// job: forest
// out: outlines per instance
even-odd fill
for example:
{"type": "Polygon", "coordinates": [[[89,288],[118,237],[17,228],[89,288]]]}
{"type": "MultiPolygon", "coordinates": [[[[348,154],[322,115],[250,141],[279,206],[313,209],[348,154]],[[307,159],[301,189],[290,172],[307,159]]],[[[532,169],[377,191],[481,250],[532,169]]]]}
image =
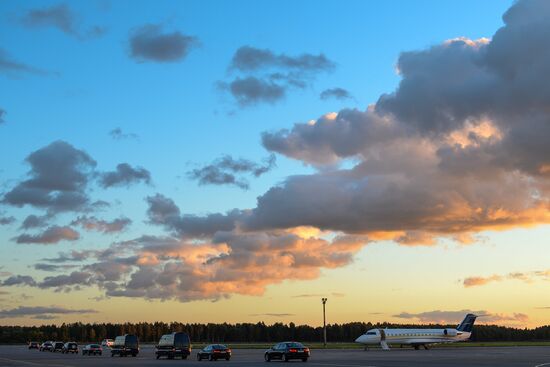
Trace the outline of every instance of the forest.
{"type": "MultiPolygon", "coordinates": [[[[24,326],[0,326],[0,343],[4,344],[51,340],[86,342],[98,342],[106,338],[111,338],[128,333],[135,334],[139,337],[140,342],[157,342],[163,334],[178,331],[183,331],[189,334],[192,342],[199,343],[217,342],[230,343],[271,343],[287,340],[295,340],[305,342],[321,342],[323,337],[323,327],[278,323],[268,325],[262,322],[254,323],[219,324],[211,323],[206,324],[194,323],[187,323],[141,322],[139,323],[64,323],[60,325],[24,326]]],[[[475,325],[471,339],[473,341],[550,341],[550,325],[530,329],[524,329],[493,325],[475,325]]],[[[408,327],[423,328],[439,328],[456,327],[456,325],[420,325],[352,322],[341,324],[333,324],[327,325],[327,338],[330,343],[347,343],[352,342],[360,335],[372,328],[383,328],[387,327],[404,328],[408,327]]]]}

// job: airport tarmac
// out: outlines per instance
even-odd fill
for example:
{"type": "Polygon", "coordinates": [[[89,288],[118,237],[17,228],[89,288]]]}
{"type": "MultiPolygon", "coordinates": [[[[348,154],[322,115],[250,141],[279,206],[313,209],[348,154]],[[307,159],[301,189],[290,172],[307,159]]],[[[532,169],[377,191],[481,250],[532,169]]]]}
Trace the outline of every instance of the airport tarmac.
{"type": "MultiPolygon", "coordinates": [[[[478,366],[519,367],[550,367],[550,347],[466,347],[464,348],[439,348],[428,350],[394,349],[390,351],[376,350],[365,351],[361,350],[312,350],[312,358],[307,362],[307,366],[348,367],[410,367],[431,366],[454,367],[463,366],[474,367],[478,366]]],[[[162,366],[207,366],[213,364],[217,366],[265,366],[269,363],[263,362],[263,350],[257,349],[233,349],[233,357],[229,362],[220,360],[215,362],[204,361],[200,362],[195,360],[195,353],[187,360],[155,360],[153,346],[142,346],[139,356],[135,358],[129,357],[111,357],[109,352],[102,356],[63,355],[59,353],[41,352],[34,350],[29,350],[24,346],[0,346],[0,367],[36,367],[40,366],[51,367],[74,367],[131,366],[137,367],[162,366]]],[[[299,361],[293,361],[288,363],[273,361],[268,365],[289,364],[306,365],[299,361]]]]}

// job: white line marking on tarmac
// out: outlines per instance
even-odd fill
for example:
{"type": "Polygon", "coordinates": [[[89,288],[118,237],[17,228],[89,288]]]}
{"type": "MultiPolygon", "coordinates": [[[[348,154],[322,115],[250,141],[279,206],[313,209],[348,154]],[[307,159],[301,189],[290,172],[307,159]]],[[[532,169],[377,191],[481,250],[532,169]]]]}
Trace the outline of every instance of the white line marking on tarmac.
{"type": "Polygon", "coordinates": [[[550,366],[550,363],[545,363],[541,364],[534,366],[535,367],[550,366]]]}
{"type": "Polygon", "coordinates": [[[5,358],[0,358],[0,360],[10,362],[23,364],[27,365],[38,366],[60,367],[73,367],[75,366],[68,365],[62,364],[64,365],[57,364],[39,363],[21,360],[17,360],[5,358]]]}

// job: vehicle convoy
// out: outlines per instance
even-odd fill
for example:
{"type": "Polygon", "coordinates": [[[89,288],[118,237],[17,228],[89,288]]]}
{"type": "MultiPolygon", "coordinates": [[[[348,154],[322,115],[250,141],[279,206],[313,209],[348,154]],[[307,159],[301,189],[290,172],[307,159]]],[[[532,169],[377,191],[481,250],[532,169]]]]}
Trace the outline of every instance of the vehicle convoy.
{"type": "Polygon", "coordinates": [[[123,357],[131,355],[132,357],[136,357],[139,352],[139,343],[137,335],[126,334],[122,336],[117,336],[111,349],[111,357],[114,357],[116,355],[123,357]]]}
{"type": "Polygon", "coordinates": [[[35,341],[30,341],[28,345],[28,349],[39,349],[40,347],[40,343],[35,341]]]}
{"type": "Polygon", "coordinates": [[[53,342],[51,341],[46,341],[41,344],[39,348],[39,351],[51,351],[53,347],[53,342]]]}
{"type": "Polygon", "coordinates": [[[187,359],[191,352],[191,347],[190,340],[189,336],[185,333],[181,332],[174,332],[174,333],[163,335],[155,349],[156,358],[165,357],[169,359],[173,359],[177,357],[181,357],[183,359],[187,359]]]}
{"type": "Polygon", "coordinates": [[[211,361],[214,361],[218,359],[224,359],[228,361],[230,360],[232,352],[226,345],[218,344],[212,344],[208,345],[197,353],[197,360],[200,361],[204,359],[207,359],[211,361]]]}
{"type": "Polygon", "coordinates": [[[112,339],[104,339],[103,341],[102,339],[101,346],[103,348],[109,348],[113,346],[114,340],[112,339]]]}
{"type": "Polygon", "coordinates": [[[451,328],[443,329],[373,329],[369,330],[364,334],[358,337],[355,341],[358,343],[364,344],[366,349],[368,345],[375,345],[379,344],[384,350],[390,350],[388,344],[412,345],[417,351],[422,345],[426,350],[430,344],[443,343],[451,343],[465,341],[470,338],[475,320],[478,316],[471,314],[467,314],[462,322],[458,325],[456,329],[451,328]]]}
{"type": "Polygon", "coordinates": [[[96,355],[96,354],[101,356],[102,354],[102,349],[101,345],[97,344],[88,344],[82,348],[82,355],[86,355],[90,356],[92,355],[96,355]]]}
{"type": "Polygon", "coordinates": [[[52,352],[62,351],[64,346],[64,343],[62,342],[54,342],[52,348],[49,350],[52,352]]]}
{"type": "Polygon", "coordinates": [[[71,353],[78,354],[78,344],[74,342],[68,342],[64,344],[62,348],[62,354],[66,354],[71,353]]]}
{"type": "Polygon", "coordinates": [[[270,361],[275,359],[282,360],[286,362],[293,359],[299,359],[306,363],[310,356],[310,352],[309,348],[298,342],[283,342],[275,345],[269,349],[265,351],[264,358],[266,362],[270,362],[270,361]]]}

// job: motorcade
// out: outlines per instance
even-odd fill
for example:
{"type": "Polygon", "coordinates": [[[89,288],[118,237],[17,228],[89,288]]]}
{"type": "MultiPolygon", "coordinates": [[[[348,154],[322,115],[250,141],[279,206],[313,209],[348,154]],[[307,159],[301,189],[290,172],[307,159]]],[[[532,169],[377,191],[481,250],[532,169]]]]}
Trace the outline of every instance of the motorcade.
{"type": "Polygon", "coordinates": [[[62,348],[62,354],[66,354],[71,353],[78,354],[78,344],[75,342],[68,342],[64,344],[62,348]]]}
{"type": "Polygon", "coordinates": [[[131,355],[132,357],[136,357],[139,352],[139,341],[137,335],[126,334],[125,335],[116,337],[114,342],[111,348],[111,357],[114,357],[116,355],[123,357],[131,355]]]}
{"type": "Polygon", "coordinates": [[[275,345],[269,349],[265,352],[264,357],[265,361],[268,362],[275,359],[282,360],[286,362],[293,359],[299,359],[306,363],[310,356],[310,352],[309,348],[298,342],[283,342],[275,345]]]}
{"type": "Polygon", "coordinates": [[[112,339],[104,339],[103,341],[102,339],[101,346],[103,348],[111,348],[114,343],[114,340],[112,339]]]}
{"type": "Polygon", "coordinates": [[[197,353],[197,360],[200,361],[204,359],[207,359],[211,361],[214,361],[218,359],[224,359],[228,361],[230,360],[232,351],[226,345],[218,344],[212,344],[208,345],[197,353]]]}
{"type": "Polygon", "coordinates": [[[174,332],[174,333],[163,335],[155,349],[156,358],[165,357],[169,359],[173,359],[177,357],[181,357],[183,359],[187,359],[191,352],[191,348],[190,339],[187,333],[181,332],[174,332]]]}
{"type": "Polygon", "coordinates": [[[53,347],[53,342],[51,341],[46,341],[41,344],[39,348],[39,351],[51,351],[51,350],[53,347]]]}
{"type": "Polygon", "coordinates": [[[100,355],[101,357],[102,353],[103,349],[102,349],[101,345],[97,344],[86,344],[82,349],[82,355],[89,355],[87,356],[96,355],[100,355]]]}
{"type": "Polygon", "coordinates": [[[35,341],[30,341],[28,345],[28,349],[39,349],[40,347],[40,343],[35,341]]]}
{"type": "Polygon", "coordinates": [[[51,352],[55,352],[62,351],[64,346],[64,343],[62,342],[54,342],[52,348],[50,350],[51,352]]]}

